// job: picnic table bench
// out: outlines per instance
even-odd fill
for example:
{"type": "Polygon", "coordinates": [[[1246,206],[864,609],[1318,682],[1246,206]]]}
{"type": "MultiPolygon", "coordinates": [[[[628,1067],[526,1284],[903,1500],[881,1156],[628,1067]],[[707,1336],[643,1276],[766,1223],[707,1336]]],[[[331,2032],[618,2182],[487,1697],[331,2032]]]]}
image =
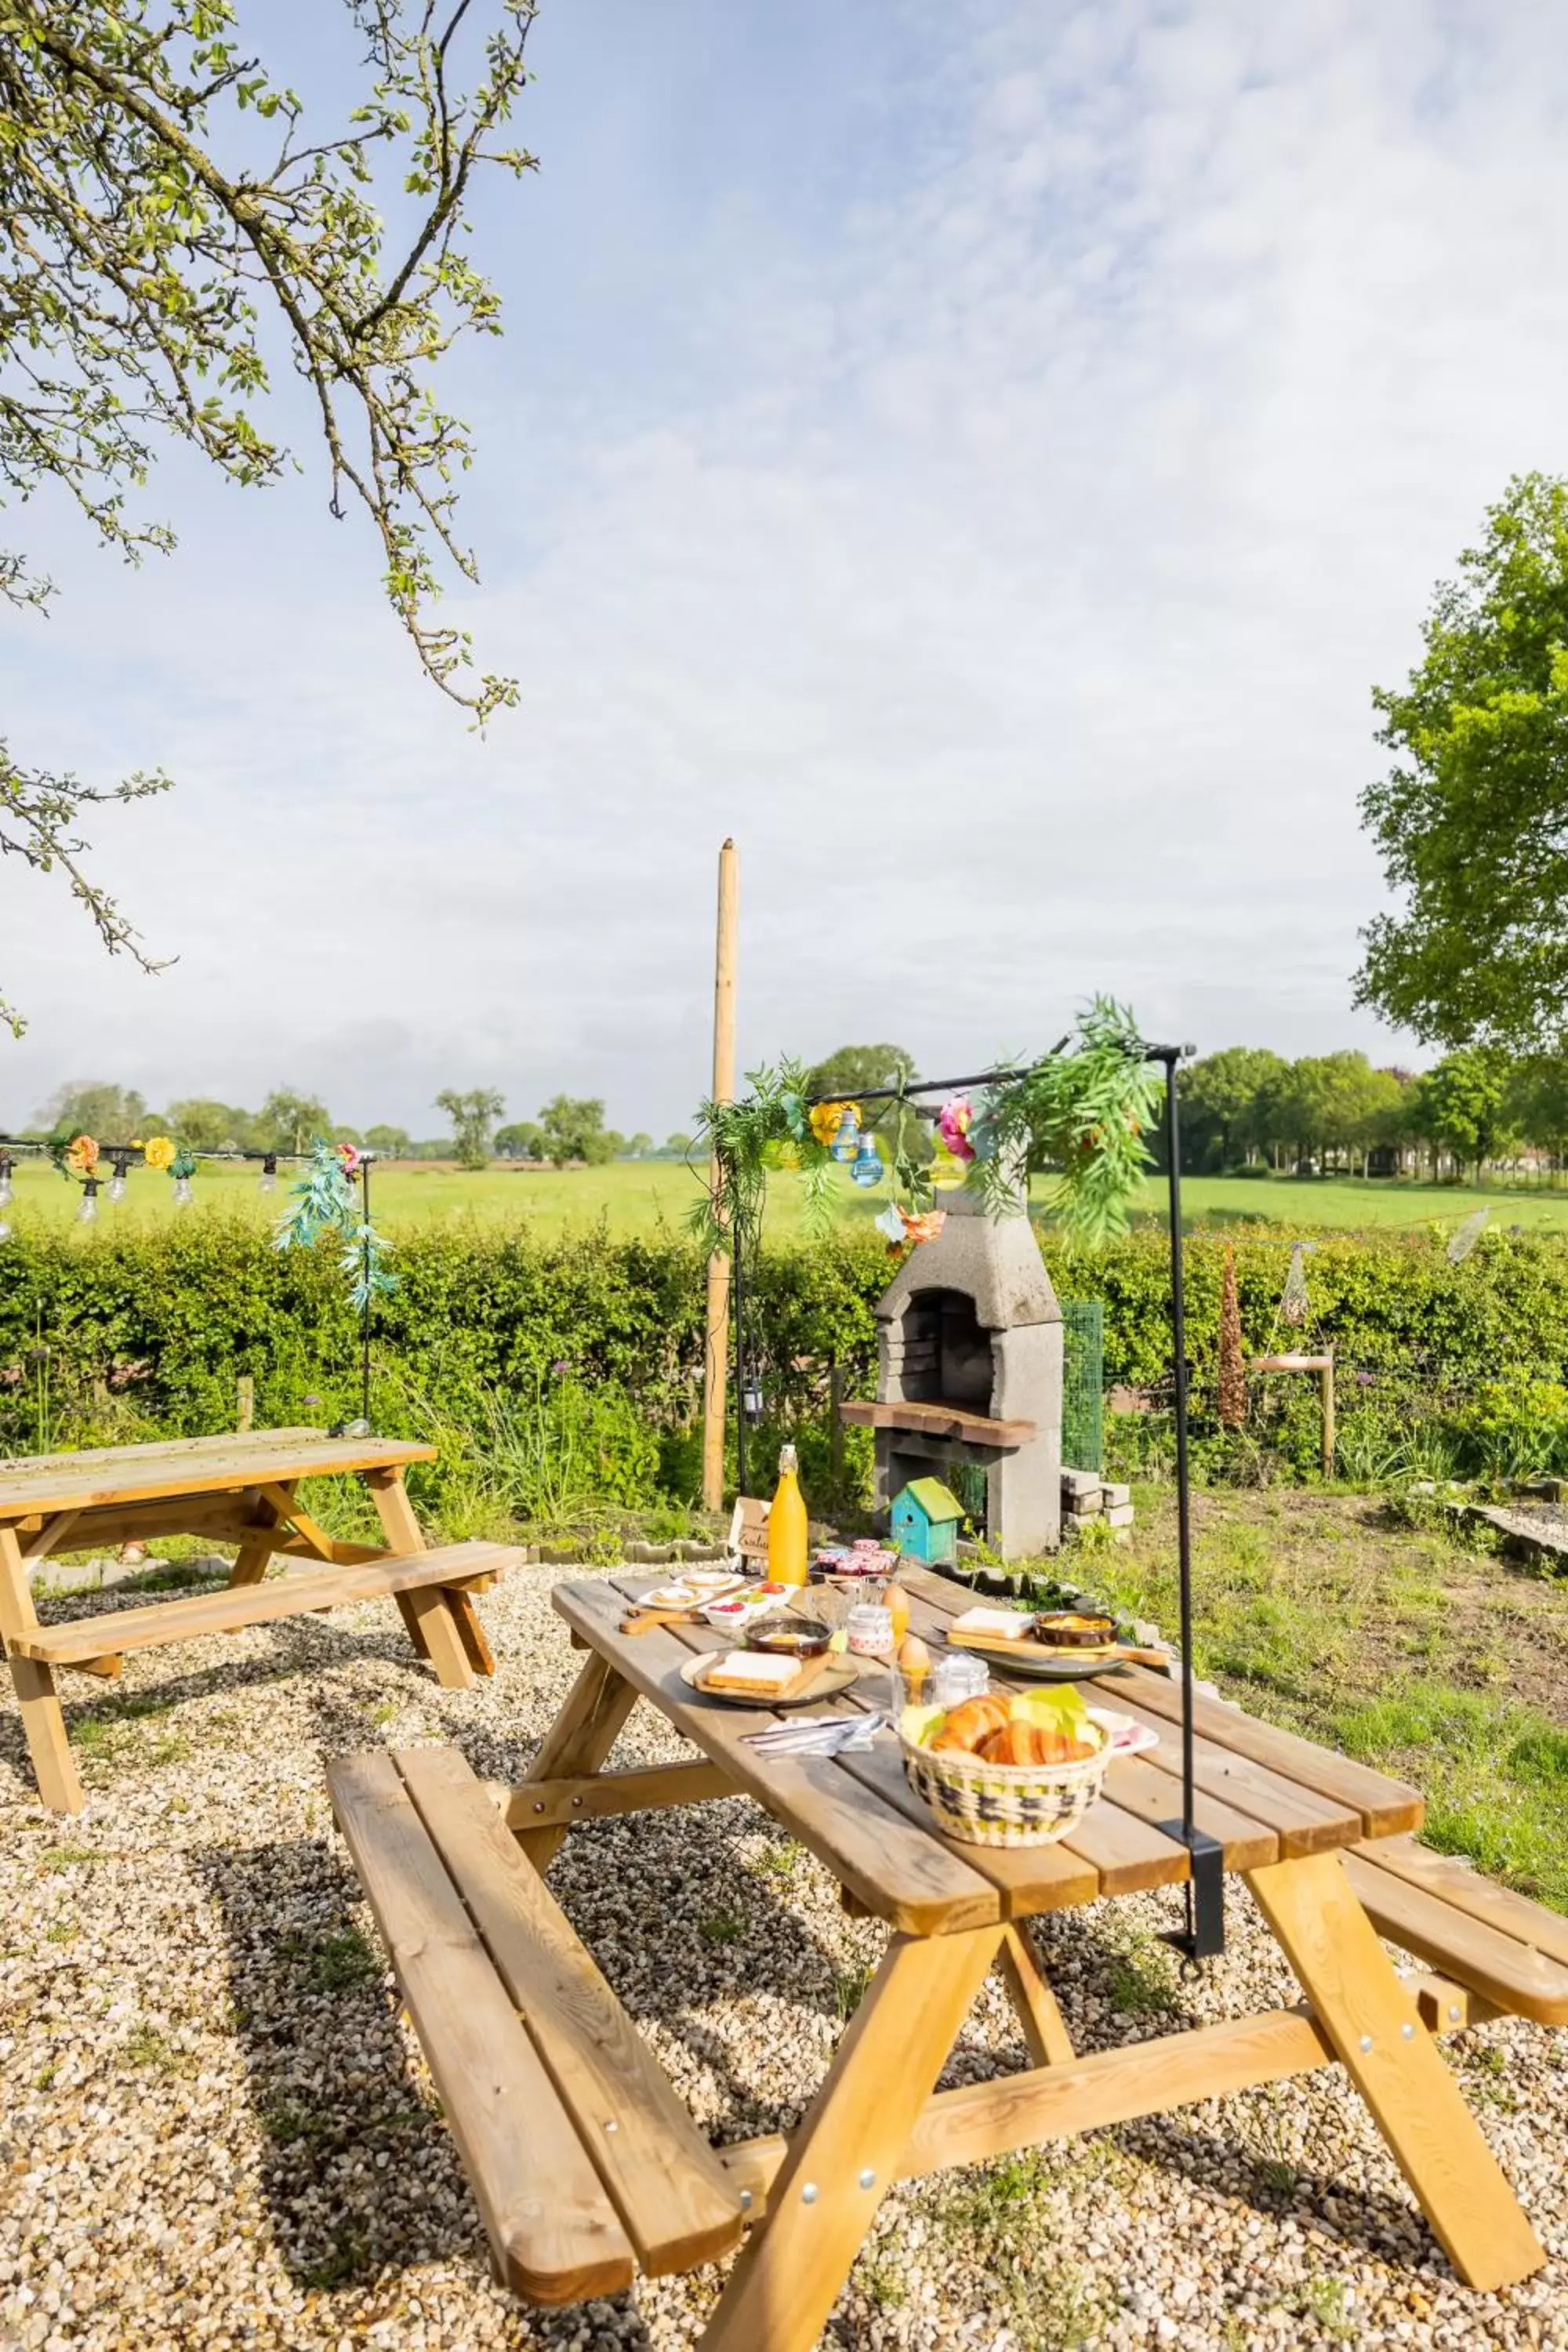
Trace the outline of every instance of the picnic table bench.
{"type": "Polygon", "coordinates": [[[0,1631],[41,1796],[55,1811],[76,1811],[84,1802],[54,1681],[60,1669],[113,1678],[127,1651],[168,1644],[386,1595],[395,1601],[415,1647],[447,1687],[464,1687],[495,1668],[470,1598],[521,1556],[500,1546],[463,1545],[428,1551],[402,1481],[406,1464],[436,1458],[429,1445],[374,1437],[338,1438],[307,1427],[13,1459],[0,1465],[0,1631]],[[58,1550],[114,1547],[178,1532],[238,1546],[227,1588],[43,1625],[38,1622],[28,1572],[58,1550]],[[367,1486],[387,1540],[384,1546],[349,1543],[329,1537],[296,1499],[301,1479],[328,1475],[354,1475],[367,1486]],[[263,1581],[273,1556],[318,1563],[317,1571],[263,1581]]]}
{"type": "MultiPolygon", "coordinates": [[[[553,1597],[586,1661],[525,1782],[498,1796],[450,1749],[351,1757],[330,1769],[332,1802],[466,2164],[501,2281],[534,2303],[563,2304],[713,2259],[747,2235],[701,2341],[706,2352],[805,2352],[816,2341],[882,2196],[893,2182],[1342,2063],[1462,2279],[1489,2290],[1529,2275],[1545,2256],[1432,2037],[1504,2012],[1568,2023],[1568,1922],[1415,1843],[1422,1800],[1405,1784],[1223,1704],[1200,1706],[1197,1818],[1251,1890],[1306,1995],[1296,2006],[1078,2056],[1026,1925],[1029,1917],[1188,1876],[1187,1851],[1155,1826],[1178,1809],[1178,1743],[1111,1762],[1103,1795],[1061,1844],[1000,1850],[949,1842],[908,1788],[890,1736],[858,1755],[759,1759],[744,1735],[778,1717],[717,1706],[680,1680],[680,1667],[719,1638],[700,1625],[622,1633],[631,1579],[564,1582],[553,1597]],[[756,1799],[836,1874],[849,1904],[888,1922],[887,1952],[798,2130],[710,2148],[540,1876],[574,1822],[744,1793],[756,1799]],[[1032,2063],[1022,2074],[934,2091],[972,2000],[994,1966],[1016,2009],[1032,2063]],[[601,1769],[637,1698],[648,1699],[700,1752],[699,1760],[614,1772],[601,1769]],[[1396,1972],[1380,1932],[1426,1964],[1396,1972]]],[[[1096,1697],[1169,1732],[1180,1709],[1176,1685],[1136,1669],[1107,1679],[1096,1697]]],[[[944,1580],[906,1569],[917,1627],[930,1634],[967,1599],[944,1580]]],[[[824,1706],[847,1713],[877,1700],[853,1689],[824,1706]]]]}

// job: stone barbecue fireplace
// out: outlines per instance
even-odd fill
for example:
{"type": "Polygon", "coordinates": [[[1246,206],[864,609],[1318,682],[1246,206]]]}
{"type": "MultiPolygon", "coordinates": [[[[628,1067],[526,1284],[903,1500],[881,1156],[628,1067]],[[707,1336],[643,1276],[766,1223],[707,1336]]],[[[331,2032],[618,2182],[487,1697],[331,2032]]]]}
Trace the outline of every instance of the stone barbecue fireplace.
{"type": "Polygon", "coordinates": [[[946,1478],[962,1464],[984,1468],[986,1540],[1006,1560],[1056,1549],[1060,1538],[1062,1331],[1059,1307],[1026,1214],[990,1218],[974,1194],[963,1192],[945,1195],[946,1223],[939,1237],[914,1249],[876,1308],[879,1330],[877,1402],[845,1405],[843,1417],[875,1429],[875,1500],[884,1516],[905,1484],[926,1474],[946,1478]]]}

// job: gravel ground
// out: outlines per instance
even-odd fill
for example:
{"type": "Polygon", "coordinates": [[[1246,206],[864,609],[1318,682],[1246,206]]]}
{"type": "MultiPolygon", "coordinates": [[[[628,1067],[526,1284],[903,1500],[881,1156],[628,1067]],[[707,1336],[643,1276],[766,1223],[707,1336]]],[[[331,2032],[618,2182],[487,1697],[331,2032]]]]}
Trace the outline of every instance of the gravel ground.
{"type": "MultiPolygon", "coordinates": [[[[132,1658],[113,1693],[70,1682],[89,1810],[66,1822],[36,1803],[7,1677],[0,1730],[5,1954],[0,1968],[0,2343],[10,2347],[689,2347],[718,2290],[718,2273],[639,2285],[634,2296],[552,2315],[526,2313],[490,2284],[477,2216],[329,1815],[321,1758],[368,1745],[455,1739],[482,1773],[521,1778],[574,1665],[548,1595],[554,1569],[519,1571],[480,1603],[500,1665],[493,1683],[449,1695],[413,1663],[390,1603],[132,1658]]],[[[1338,2070],[1026,2157],[908,2186],[889,2196],[823,2341],[852,2347],[1258,2347],[1291,2345],[1568,2347],[1568,2036],[1501,2022],[1445,2045],[1552,2260],[1533,2281],[1492,2298],[1459,2287],[1338,2070]]],[[[740,1801],[580,1830],[552,1872],[563,1903],[706,2128],[739,2138],[793,2125],[880,1948],[876,1927],[845,1918],[829,1878],[749,1805],[740,1801]]],[[[1235,1895],[1226,1959],[1189,1983],[1154,1938],[1177,1900],[1165,1894],[1094,1906],[1044,1924],[1040,1940],[1080,2049],[1129,2041],[1291,1998],[1291,1981],[1244,1895],[1235,1895]]],[[[945,2080],[971,2079],[1025,2063],[1010,2011],[988,1986],[945,2080]]],[[[663,1724],[639,1710],[615,1760],[657,1761],[680,1752],[663,1724]]]]}

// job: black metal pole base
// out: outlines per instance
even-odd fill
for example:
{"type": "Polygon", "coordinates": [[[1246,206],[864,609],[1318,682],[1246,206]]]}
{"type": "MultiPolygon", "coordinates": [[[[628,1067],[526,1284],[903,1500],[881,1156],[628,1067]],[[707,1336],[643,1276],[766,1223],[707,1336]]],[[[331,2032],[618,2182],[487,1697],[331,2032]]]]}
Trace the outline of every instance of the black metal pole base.
{"type": "Polygon", "coordinates": [[[1186,1928],[1168,1931],[1162,1937],[1194,1963],[1222,1954],[1226,1948],[1223,1846],[1213,1837],[1178,1820],[1157,1823],[1161,1833],[1188,1848],[1192,1874],[1187,1885],[1186,1928]]]}

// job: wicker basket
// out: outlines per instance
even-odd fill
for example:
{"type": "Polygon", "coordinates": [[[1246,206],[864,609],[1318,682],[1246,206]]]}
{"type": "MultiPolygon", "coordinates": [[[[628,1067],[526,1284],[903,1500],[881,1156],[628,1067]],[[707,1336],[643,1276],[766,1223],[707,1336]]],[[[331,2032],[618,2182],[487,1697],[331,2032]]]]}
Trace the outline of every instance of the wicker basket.
{"type": "Polygon", "coordinates": [[[1110,1736],[1102,1726],[1095,1725],[1102,1744],[1096,1756],[1060,1764],[996,1765],[959,1750],[931,1751],[900,1734],[906,1778],[944,1833],[961,1842],[993,1847],[1023,1847],[1054,1843],[1071,1833],[1100,1793],[1112,1752],[1110,1736]]]}

